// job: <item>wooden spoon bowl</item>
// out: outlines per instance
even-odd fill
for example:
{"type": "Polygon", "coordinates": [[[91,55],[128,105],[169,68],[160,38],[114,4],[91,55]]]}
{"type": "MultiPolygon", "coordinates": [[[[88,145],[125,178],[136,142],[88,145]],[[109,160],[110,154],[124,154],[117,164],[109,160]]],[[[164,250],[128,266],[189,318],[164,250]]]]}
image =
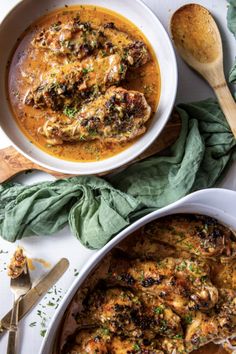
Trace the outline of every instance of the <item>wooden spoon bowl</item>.
{"type": "Polygon", "coordinates": [[[223,56],[222,43],[220,33],[216,23],[208,10],[202,6],[197,4],[188,4],[178,9],[172,16],[170,26],[173,40],[179,53],[186,63],[204,77],[213,89],[216,95],[234,136],[236,137],[236,104],[227,86],[224,74],[223,65],[223,56]]]}

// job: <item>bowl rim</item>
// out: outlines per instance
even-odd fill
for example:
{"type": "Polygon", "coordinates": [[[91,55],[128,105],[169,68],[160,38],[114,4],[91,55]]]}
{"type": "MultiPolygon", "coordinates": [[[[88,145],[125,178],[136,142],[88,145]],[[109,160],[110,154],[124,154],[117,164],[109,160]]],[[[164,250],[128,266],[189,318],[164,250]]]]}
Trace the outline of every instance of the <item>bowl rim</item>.
{"type": "Polygon", "coordinates": [[[236,200],[236,191],[220,188],[211,188],[209,189],[196,191],[163,208],[154,211],[146,215],[133,223],[123,230],[107,243],[103,248],[99,250],[89,258],[82,268],[78,276],[71,285],[64,296],[63,299],[53,315],[44,338],[40,347],[39,354],[53,354],[47,350],[52,349],[52,348],[63,317],[65,312],[77,291],[86,279],[107,254],[113,249],[122,241],[132,233],[148,223],[152,221],[168,215],[173,215],[179,213],[200,214],[215,217],[223,224],[229,227],[233,227],[230,222],[223,221],[228,218],[234,221],[234,227],[236,230],[236,209],[231,209],[236,200]],[[205,209],[206,206],[207,211],[193,211],[196,209],[205,209]],[[181,208],[185,209],[185,211],[179,212],[177,211],[181,208]],[[58,323],[56,329],[54,325],[58,323]],[[217,213],[221,214],[219,218],[217,213]]]}
{"type": "MultiPolygon", "coordinates": [[[[145,10],[156,24],[157,23],[162,32],[165,36],[165,45],[170,55],[170,59],[173,72],[173,76],[171,78],[172,94],[168,98],[168,105],[165,106],[164,110],[157,119],[160,121],[161,116],[166,117],[160,123],[156,134],[153,133],[148,141],[142,143],[143,147],[138,145],[139,141],[142,136],[129,147],[123,151],[117,154],[103,160],[90,162],[70,161],[65,159],[61,159],[49,154],[38,147],[39,146],[34,145],[36,152],[43,153],[52,158],[60,161],[61,166],[54,166],[53,161],[44,162],[40,156],[32,156],[32,151],[25,151],[27,148],[21,148],[9,135],[1,124],[2,130],[16,150],[25,157],[40,166],[46,169],[65,174],[78,175],[85,175],[109,173],[127,164],[143,153],[160,135],[168,121],[174,105],[176,97],[178,84],[178,73],[177,62],[175,52],[168,32],[154,12],[141,0],[132,0],[135,2],[145,10]],[[127,156],[123,156],[119,161],[113,161],[112,159],[120,155],[127,151],[127,156]],[[135,146],[137,151],[133,151],[129,154],[130,149],[135,146]],[[107,166],[104,166],[103,162],[107,162],[107,166]]],[[[9,16],[27,0],[21,0],[8,11],[0,23],[0,27],[2,26],[9,16]]],[[[162,90],[161,88],[161,94],[155,114],[157,114],[161,100],[162,90]]],[[[26,141],[28,140],[24,133],[18,128],[26,141]]],[[[126,18],[125,14],[121,7],[120,14],[126,18]]],[[[15,120],[14,116],[9,106],[9,111],[13,119],[15,120]]],[[[151,126],[148,130],[153,130],[156,126],[151,126]]],[[[162,82],[162,72],[160,69],[161,80],[162,82]]],[[[142,135],[145,136],[148,131],[142,135]]],[[[150,41],[151,46],[154,44],[150,41]]],[[[61,8],[59,6],[54,9],[61,8]]],[[[6,68],[4,70],[6,74],[6,68]]],[[[109,10],[109,5],[107,7],[109,10]]]]}

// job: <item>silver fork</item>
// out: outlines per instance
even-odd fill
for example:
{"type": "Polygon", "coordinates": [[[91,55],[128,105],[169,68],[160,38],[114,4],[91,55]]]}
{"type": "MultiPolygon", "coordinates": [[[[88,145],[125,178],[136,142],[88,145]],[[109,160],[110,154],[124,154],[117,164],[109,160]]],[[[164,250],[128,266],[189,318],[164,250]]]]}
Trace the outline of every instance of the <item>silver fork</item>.
{"type": "Polygon", "coordinates": [[[30,276],[27,264],[26,264],[25,268],[22,274],[18,277],[14,279],[11,279],[10,288],[14,295],[14,303],[12,311],[10,326],[8,341],[7,354],[16,354],[16,339],[18,326],[19,312],[19,303],[22,297],[29,291],[31,287],[31,283],[30,276]]]}

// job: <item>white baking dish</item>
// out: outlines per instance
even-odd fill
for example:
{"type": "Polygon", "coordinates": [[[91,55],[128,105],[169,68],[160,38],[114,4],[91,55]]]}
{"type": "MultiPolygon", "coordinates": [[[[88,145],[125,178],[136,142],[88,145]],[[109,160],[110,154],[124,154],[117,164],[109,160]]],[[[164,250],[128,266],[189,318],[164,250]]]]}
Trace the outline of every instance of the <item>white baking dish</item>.
{"type": "Polygon", "coordinates": [[[67,307],[78,289],[94,268],[109,251],[122,240],[139,228],[151,221],[167,215],[179,213],[186,213],[201,214],[213,217],[229,227],[233,230],[236,230],[236,192],[223,189],[209,189],[194,193],[168,206],[157,211],[153,212],[139,220],[121,232],[102,249],[92,256],[86,264],[85,264],[78,277],[73,283],[54,315],[43,342],[40,350],[40,354],[51,354],[56,333],[60,325],[60,322],[67,307]]]}

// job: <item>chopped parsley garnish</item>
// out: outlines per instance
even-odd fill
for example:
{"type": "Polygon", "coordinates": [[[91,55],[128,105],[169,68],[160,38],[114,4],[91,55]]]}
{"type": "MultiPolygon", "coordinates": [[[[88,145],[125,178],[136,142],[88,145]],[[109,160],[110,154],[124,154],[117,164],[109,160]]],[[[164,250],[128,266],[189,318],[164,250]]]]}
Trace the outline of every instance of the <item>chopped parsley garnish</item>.
{"type": "Polygon", "coordinates": [[[205,275],[201,277],[201,281],[202,283],[206,282],[207,278],[207,275],[205,275]]]}
{"type": "Polygon", "coordinates": [[[190,315],[186,315],[184,319],[184,320],[186,324],[191,324],[193,319],[192,316],[193,315],[188,314],[190,315]]]}
{"type": "Polygon", "coordinates": [[[76,269],[74,269],[74,276],[78,276],[79,275],[79,271],[76,269]]]}
{"type": "Polygon", "coordinates": [[[125,65],[123,64],[121,64],[120,67],[119,72],[120,74],[124,74],[126,69],[125,65]]]}
{"type": "Polygon", "coordinates": [[[62,25],[61,21],[59,21],[51,25],[51,29],[55,31],[59,31],[61,28],[61,23],[62,25]]]}
{"type": "Polygon", "coordinates": [[[46,332],[45,328],[44,330],[41,330],[40,333],[41,336],[44,337],[46,333],[46,332]]]}
{"type": "Polygon", "coordinates": [[[35,327],[36,326],[36,322],[33,322],[28,325],[31,327],[35,327]]]}
{"type": "Polygon", "coordinates": [[[85,141],[86,139],[84,135],[80,135],[80,139],[81,141],[85,141]]]}
{"type": "Polygon", "coordinates": [[[108,328],[104,328],[103,327],[102,332],[104,335],[109,335],[110,333],[109,329],[108,328]]]}
{"type": "Polygon", "coordinates": [[[185,270],[187,266],[186,262],[184,260],[183,262],[175,268],[179,271],[185,270]]]}
{"type": "Polygon", "coordinates": [[[193,249],[193,245],[190,243],[186,242],[182,244],[185,245],[189,250],[193,249]]]}
{"type": "Polygon", "coordinates": [[[182,339],[183,337],[183,335],[182,334],[178,334],[174,336],[173,339],[182,339]]]}
{"type": "Polygon", "coordinates": [[[95,70],[91,67],[93,66],[90,66],[82,69],[83,74],[85,74],[85,75],[89,73],[90,72],[94,71],[95,70]]]}
{"type": "Polygon", "coordinates": [[[189,268],[191,272],[194,272],[194,268],[193,264],[190,264],[189,268]]]}
{"type": "Polygon", "coordinates": [[[64,114],[70,118],[73,119],[78,112],[77,108],[73,107],[66,106],[63,111],[64,114]]]}
{"type": "Polygon", "coordinates": [[[161,332],[165,332],[167,329],[167,321],[165,320],[163,320],[160,322],[161,326],[160,328],[161,332]]]}
{"type": "Polygon", "coordinates": [[[164,311],[164,307],[162,306],[157,306],[159,307],[155,307],[154,312],[157,314],[162,314],[164,311]]]}
{"type": "Polygon", "coordinates": [[[136,351],[139,351],[140,350],[140,346],[136,343],[133,345],[133,349],[136,351]]]}

